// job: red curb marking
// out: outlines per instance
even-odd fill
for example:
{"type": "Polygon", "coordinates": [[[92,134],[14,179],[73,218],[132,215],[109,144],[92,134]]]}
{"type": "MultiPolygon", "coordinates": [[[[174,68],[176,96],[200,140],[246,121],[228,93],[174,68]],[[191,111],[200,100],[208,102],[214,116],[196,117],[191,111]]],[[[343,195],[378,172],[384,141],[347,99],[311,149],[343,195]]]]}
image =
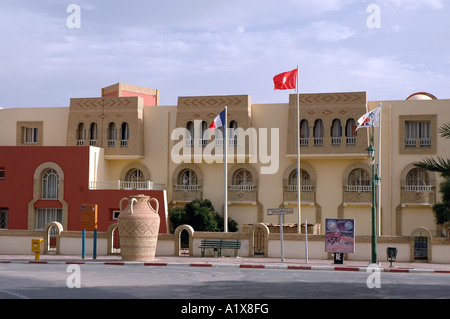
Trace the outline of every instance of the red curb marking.
{"type": "Polygon", "coordinates": [[[106,262],[103,264],[108,265],[124,265],[124,263],[122,262],[106,262]]]}
{"type": "Polygon", "coordinates": [[[334,269],[338,271],[359,271],[359,268],[351,267],[345,267],[335,266],[335,268],[334,269]]]}
{"type": "Polygon", "coordinates": [[[195,267],[212,267],[212,265],[210,264],[197,264],[194,263],[190,264],[190,266],[195,267]]]}
{"type": "Polygon", "coordinates": [[[243,268],[265,268],[264,265],[250,265],[242,264],[238,267],[243,268]]]}
{"type": "Polygon", "coordinates": [[[11,263],[11,261],[0,261],[0,263],[11,263]]]}
{"type": "Polygon", "coordinates": [[[288,265],[288,269],[299,270],[311,270],[311,266],[294,266],[288,265]]]}
{"type": "Polygon", "coordinates": [[[144,266],[167,266],[167,263],[159,263],[148,262],[144,263],[144,266]]]}
{"type": "Polygon", "coordinates": [[[29,261],[29,263],[42,264],[47,264],[47,261],[29,261]]]}
{"type": "Polygon", "coordinates": [[[407,269],[384,269],[387,270],[389,272],[396,272],[407,273],[410,271],[407,269]]]}

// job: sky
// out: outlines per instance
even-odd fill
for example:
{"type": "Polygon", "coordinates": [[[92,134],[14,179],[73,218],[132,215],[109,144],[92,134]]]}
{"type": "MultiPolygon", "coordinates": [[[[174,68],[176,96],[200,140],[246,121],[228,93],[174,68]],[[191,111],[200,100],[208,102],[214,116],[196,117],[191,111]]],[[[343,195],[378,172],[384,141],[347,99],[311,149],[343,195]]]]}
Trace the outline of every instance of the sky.
{"type": "Polygon", "coordinates": [[[319,93],[365,91],[370,101],[406,99],[412,93],[426,91],[441,99],[450,99],[450,2],[443,0],[319,0],[312,1],[292,0],[156,0],[139,1],[87,0],[0,0],[0,107],[54,107],[69,106],[71,98],[101,96],[101,88],[121,82],[160,90],[160,105],[176,105],[179,96],[195,96],[229,94],[249,94],[253,103],[288,103],[288,98],[295,90],[273,90],[273,76],[299,67],[299,93],[319,93]],[[76,5],[79,11],[72,9],[76,5]]]}

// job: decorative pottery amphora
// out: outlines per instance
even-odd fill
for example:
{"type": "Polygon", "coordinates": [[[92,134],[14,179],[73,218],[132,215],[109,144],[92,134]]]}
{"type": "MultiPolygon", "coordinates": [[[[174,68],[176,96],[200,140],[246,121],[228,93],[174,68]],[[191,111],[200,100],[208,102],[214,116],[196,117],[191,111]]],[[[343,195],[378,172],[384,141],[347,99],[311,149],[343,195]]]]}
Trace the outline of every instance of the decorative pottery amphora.
{"type": "Polygon", "coordinates": [[[158,200],[145,195],[135,195],[122,198],[119,204],[120,210],[120,214],[118,218],[118,227],[122,259],[126,261],[148,261],[154,259],[155,255],[160,223],[160,218],[158,214],[159,204],[158,200]],[[127,207],[122,208],[123,201],[128,201],[127,207]],[[151,202],[155,202],[155,208],[151,206],[151,202]]]}

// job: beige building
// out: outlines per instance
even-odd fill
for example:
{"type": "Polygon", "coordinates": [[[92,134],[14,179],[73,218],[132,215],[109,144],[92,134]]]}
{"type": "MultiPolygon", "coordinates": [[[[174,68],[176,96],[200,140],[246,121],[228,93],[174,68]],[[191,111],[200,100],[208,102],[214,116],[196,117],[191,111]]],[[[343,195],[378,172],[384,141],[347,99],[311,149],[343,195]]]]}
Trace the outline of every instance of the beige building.
{"type": "MultiPolygon", "coordinates": [[[[294,206],[294,214],[284,216],[284,223],[298,224],[297,204],[296,139],[296,121],[295,94],[290,95],[289,102],[272,104],[253,104],[249,95],[180,97],[176,106],[158,106],[159,91],[119,83],[103,89],[101,97],[71,99],[69,108],[0,108],[0,146],[89,146],[96,150],[90,161],[90,189],[166,189],[169,207],[184,204],[194,199],[209,199],[220,214],[224,211],[224,189],[223,138],[219,132],[207,129],[215,117],[227,106],[228,112],[228,154],[228,216],[237,221],[241,230],[245,224],[262,223],[278,223],[278,217],[267,215],[267,208],[294,206]]],[[[325,218],[355,218],[356,235],[371,235],[371,164],[366,151],[369,141],[369,128],[355,130],[359,117],[382,104],[380,144],[375,130],[375,147],[380,151],[381,199],[379,222],[381,235],[407,236],[420,227],[428,229],[433,236],[441,236],[441,229],[435,222],[431,206],[441,199],[438,190],[441,177],[414,167],[413,163],[427,156],[440,156],[450,158],[449,141],[440,137],[438,129],[442,124],[450,122],[450,100],[439,100],[426,93],[412,95],[408,99],[395,101],[369,101],[366,92],[300,94],[301,209],[300,221],[317,225],[318,232],[323,233],[325,218]]]]}

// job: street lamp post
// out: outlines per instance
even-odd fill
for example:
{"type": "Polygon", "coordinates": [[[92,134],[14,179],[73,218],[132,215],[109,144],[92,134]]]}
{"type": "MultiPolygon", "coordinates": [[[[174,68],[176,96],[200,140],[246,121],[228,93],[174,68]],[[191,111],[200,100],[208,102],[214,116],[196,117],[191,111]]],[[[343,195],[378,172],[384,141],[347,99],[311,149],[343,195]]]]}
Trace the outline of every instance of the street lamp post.
{"type": "Polygon", "coordinates": [[[372,158],[371,165],[372,163],[372,177],[371,181],[372,189],[372,231],[371,246],[372,254],[371,252],[372,259],[371,263],[377,263],[377,248],[376,225],[376,191],[375,193],[376,185],[376,181],[378,178],[375,171],[375,149],[373,145],[373,136],[372,134],[370,146],[366,149],[368,153],[368,156],[372,158]]]}

